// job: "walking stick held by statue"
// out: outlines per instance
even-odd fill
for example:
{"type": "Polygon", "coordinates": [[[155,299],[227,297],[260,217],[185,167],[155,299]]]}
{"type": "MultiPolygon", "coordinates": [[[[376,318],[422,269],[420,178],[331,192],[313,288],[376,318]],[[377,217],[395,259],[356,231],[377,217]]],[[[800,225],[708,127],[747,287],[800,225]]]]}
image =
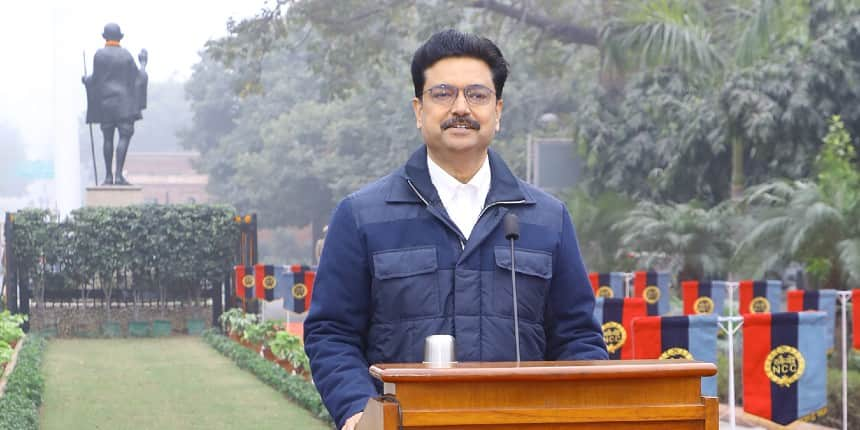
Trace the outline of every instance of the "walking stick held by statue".
{"type": "MultiPolygon", "coordinates": [[[[92,124],[88,124],[90,140],[91,144],[91,150],[94,173],[94,185],[98,186],[98,179],[97,167],[95,158],[94,141],[93,135],[92,124]]],[[[86,76],[88,75],[87,71],[86,58],[85,51],[82,51],[83,57],[84,74],[82,78],[82,81],[86,87],[86,76]]]]}

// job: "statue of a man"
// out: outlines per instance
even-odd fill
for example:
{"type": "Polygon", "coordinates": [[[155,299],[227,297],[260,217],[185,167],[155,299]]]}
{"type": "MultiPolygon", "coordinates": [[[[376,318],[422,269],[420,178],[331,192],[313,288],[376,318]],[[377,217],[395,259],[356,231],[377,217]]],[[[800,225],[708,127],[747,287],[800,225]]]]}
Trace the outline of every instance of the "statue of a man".
{"type": "Polygon", "coordinates": [[[104,139],[103,151],[106,173],[103,185],[130,185],[123,175],[123,168],[131,138],[134,132],[134,122],[142,118],[142,110],[146,108],[148,76],[145,70],[148,59],[147,51],[142,49],[138,57],[140,64],[139,70],[130,52],[119,45],[123,35],[118,24],[108,23],[104,28],[103,37],[106,41],[105,47],[98,50],[93,58],[93,71],[91,75],[82,77],[82,81],[86,87],[88,104],[86,120],[87,124],[99,123],[104,139]],[[118,129],[119,139],[116,152],[116,169],[113,171],[114,131],[118,129]]]}

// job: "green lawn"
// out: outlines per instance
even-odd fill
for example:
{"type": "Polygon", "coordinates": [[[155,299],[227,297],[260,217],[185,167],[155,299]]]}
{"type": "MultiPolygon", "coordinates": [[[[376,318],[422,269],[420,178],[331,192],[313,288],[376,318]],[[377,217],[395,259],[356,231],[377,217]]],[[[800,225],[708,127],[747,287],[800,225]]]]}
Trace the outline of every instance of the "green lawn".
{"type": "Polygon", "coordinates": [[[248,373],[242,370],[196,337],[176,337],[161,339],[76,339],[72,340],[58,339],[50,341],[45,355],[44,366],[46,390],[41,415],[41,430],[108,429],[115,430],[174,429],[278,429],[328,429],[326,425],[248,373]]]}

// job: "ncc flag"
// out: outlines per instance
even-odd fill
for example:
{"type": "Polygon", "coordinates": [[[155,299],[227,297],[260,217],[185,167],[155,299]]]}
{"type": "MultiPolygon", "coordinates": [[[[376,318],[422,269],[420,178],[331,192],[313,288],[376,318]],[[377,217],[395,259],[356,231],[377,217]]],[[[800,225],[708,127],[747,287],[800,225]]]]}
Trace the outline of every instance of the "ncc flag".
{"type": "Polygon", "coordinates": [[[825,325],[827,316],[822,312],[774,313],[749,314],[744,316],[743,335],[743,387],[744,411],[782,425],[787,425],[799,419],[814,417],[823,412],[827,404],[826,391],[827,382],[825,325]]]}
{"type": "Polygon", "coordinates": [[[834,350],[834,332],[837,294],[836,290],[828,289],[830,290],[792,290],[787,292],[787,312],[815,311],[822,311],[826,313],[827,317],[827,348],[828,352],[834,350]]]}
{"type": "Polygon", "coordinates": [[[309,308],[312,294],[313,283],[315,276],[315,272],[309,270],[308,266],[292,265],[290,269],[293,275],[293,283],[291,289],[290,297],[284,298],[284,308],[293,312],[300,313],[306,312],[309,308]]]}
{"type": "Polygon", "coordinates": [[[669,274],[665,272],[648,272],[640,271],[635,273],[634,278],[634,297],[638,297],[644,299],[647,304],[648,315],[653,316],[667,314],[669,310],[669,274]]]}
{"type": "Polygon", "coordinates": [[[274,300],[283,299],[285,303],[292,300],[292,288],[294,284],[294,273],[285,266],[277,266],[275,271],[276,283],[273,293],[274,300]]]}
{"type": "Polygon", "coordinates": [[[624,272],[619,272],[601,273],[591,272],[589,276],[595,297],[622,298],[626,296],[625,289],[624,272]]]}
{"type": "Polygon", "coordinates": [[[853,328],[853,349],[860,351],[860,289],[852,289],[852,298],[853,328]]]}
{"type": "Polygon", "coordinates": [[[257,264],[254,269],[255,277],[255,298],[269,302],[277,299],[275,292],[278,282],[278,272],[282,270],[281,268],[270,265],[257,264]]]}
{"type": "Polygon", "coordinates": [[[234,266],[235,282],[235,288],[236,296],[243,299],[250,299],[254,297],[254,289],[255,285],[254,270],[253,266],[238,265],[234,266]]]}
{"type": "Polygon", "coordinates": [[[761,313],[774,313],[782,311],[782,305],[783,297],[781,281],[760,281],[744,280],[739,282],[739,311],[741,315],[761,313]]]}
{"type": "Polygon", "coordinates": [[[726,294],[726,285],[725,281],[682,281],[683,315],[722,315],[726,294]]]}
{"type": "MultiPolygon", "coordinates": [[[[674,316],[664,317],[654,316],[636,319],[633,323],[633,359],[686,359],[697,360],[717,364],[717,340],[718,324],[716,315],[695,315],[691,316],[674,316]]],[[[701,394],[707,396],[717,396],[717,376],[702,378],[701,394]]]]}
{"type": "Polygon", "coordinates": [[[594,317],[601,326],[610,359],[633,359],[632,336],[632,320],[647,316],[647,310],[645,300],[638,298],[610,298],[598,297],[595,304],[594,317]]]}

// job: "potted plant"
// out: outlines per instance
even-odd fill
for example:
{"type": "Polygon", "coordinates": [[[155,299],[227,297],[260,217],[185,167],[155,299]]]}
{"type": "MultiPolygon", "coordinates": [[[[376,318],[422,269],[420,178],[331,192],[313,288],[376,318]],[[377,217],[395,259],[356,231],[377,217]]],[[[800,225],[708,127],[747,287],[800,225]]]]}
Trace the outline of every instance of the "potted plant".
{"type": "Polygon", "coordinates": [[[4,342],[10,347],[14,348],[20,338],[23,337],[24,333],[21,327],[27,319],[27,316],[21,314],[13,315],[7,310],[0,313],[0,342],[4,342]]]}
{"type": "Polygon", "coordinates": [[[169,336],[172,332],[172,322],[169,320],[164,320],[158,319],[153,321],[153,336],[158,337],[164,337],[169,336]]]}
{"type": "Polygon", "coordinates": [[[122,333],[120,323],[111,321],[102,323],[101,327],[102,331],[102,335],[106,337],[111,338],[121,337],[122,333]]]}
{"type": "Polygon", "coordinates": [[[205,320],[196,318],[186,318],[186,327],[188,335],[199,335],[205,330],[206,326],[205,320]]]}
{"type": "Polygon", "coordinates": [[[245,319],[245,313],[239,308],[232,308],[227,311],[222,313],[219,317],[219,322],[221,325],[223,332],[238,342],[241,333],[240,329],[242,325],[242,321],[240,321],[245,319]]]}
{"type": "Polygon", "coordinates": [[[243,344],[251,349],[255,351],[260,351],[260,348],[266,341],[275,336],[277,323],[274,321],[266,321],[262,322],[248,324],[245,328],[242,336],[243,344]]]}
{"type": "Polygon", "coordinates": [[[278,331],[273,338],[268,341],[267,346],[276,358],[279,365],[287,371],[294,374],[298,373],[306,377],[310,375],[308,358],[304,351],[302,340],[298,337],[285,331],[278,331]]]}
{"type": "Polygon", "coordinates": [[[150,322],[146,321],[130,321],[128,324],[128,332],[129,336],[134,337],[147,337],[151,335],[151,326],[150,322]]]}

